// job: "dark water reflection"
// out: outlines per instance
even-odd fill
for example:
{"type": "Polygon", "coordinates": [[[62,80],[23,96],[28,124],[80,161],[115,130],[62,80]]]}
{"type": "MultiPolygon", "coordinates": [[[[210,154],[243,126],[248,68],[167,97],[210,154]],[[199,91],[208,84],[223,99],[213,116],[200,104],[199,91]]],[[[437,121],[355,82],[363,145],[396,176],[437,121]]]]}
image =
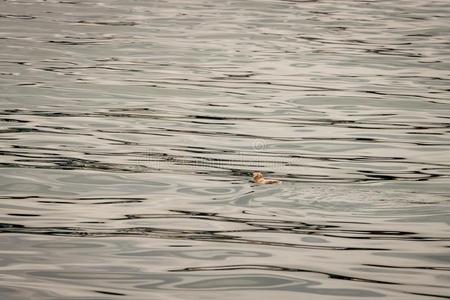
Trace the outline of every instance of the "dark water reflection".
{"type": "Polygon", "coordinates": [[[422,2],[418,1],[377,2],[371,1],[170,1],[5,1],[0,3],[0,265],[0,295],[2,299],[110,299],[119,297],[133,299],[263,299],[281,297],[288,299],[342,299],[357,298],[418,299],[450,298],[449,183],[450,170],[449,57],[449,4],[445,1],[422,2]],[[278,186],[256,186],[248,180],[255,169],[284,181],[278,186]]]}

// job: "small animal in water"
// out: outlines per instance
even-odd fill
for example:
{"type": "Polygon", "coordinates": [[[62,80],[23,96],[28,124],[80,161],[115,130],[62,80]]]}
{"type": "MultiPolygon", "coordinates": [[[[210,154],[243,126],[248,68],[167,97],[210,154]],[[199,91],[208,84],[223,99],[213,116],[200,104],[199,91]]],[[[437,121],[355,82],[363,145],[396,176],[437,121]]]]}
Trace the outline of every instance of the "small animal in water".
{"type": "Polygon", "coordinates": [[[265,179],[262,173],[260,172],[254,172],[253,175],[253,181],[258,184],[275,184],[280,183],[280,181],[271,179],[265,179]]]}

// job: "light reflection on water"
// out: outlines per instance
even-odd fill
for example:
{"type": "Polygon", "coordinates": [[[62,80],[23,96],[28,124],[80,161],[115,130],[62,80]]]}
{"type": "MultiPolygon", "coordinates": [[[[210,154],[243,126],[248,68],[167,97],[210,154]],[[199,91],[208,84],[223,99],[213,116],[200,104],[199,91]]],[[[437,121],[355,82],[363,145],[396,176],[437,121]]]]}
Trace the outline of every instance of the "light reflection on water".
{"type": "Polygon", "coordinates": [[[239,1],[217,2],[191,1],[110,1],[100,3],[69,1],[3,1],[0,5],[0,202],[1,214],[0,295],[6,299],[109,299],[122,296],[133,299],[262,299],[274,297],[320,299],[376,298],[399,299],[450,298],[449,218],[450,120],[448,99],[449,73],[448,4],[444,1],[359,2],[355,1],[239,1]],[[280,186],[256,186],[248,180],[255,169],[284,181],[280,186]]]}

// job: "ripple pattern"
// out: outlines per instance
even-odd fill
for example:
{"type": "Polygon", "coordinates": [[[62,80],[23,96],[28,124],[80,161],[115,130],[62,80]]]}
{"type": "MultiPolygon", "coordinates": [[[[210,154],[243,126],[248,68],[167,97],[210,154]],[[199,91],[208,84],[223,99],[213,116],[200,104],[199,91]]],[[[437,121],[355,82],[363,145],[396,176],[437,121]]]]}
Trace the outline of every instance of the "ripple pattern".
{"type": "Polygon", "coordinates": [[[0,236],[0,299],[110,299],[120,297],[134,299],[300,299],[427,299],[450,298],[449,224],[450,174],[450,50],[448,1],[262,0],[240,1],[171,0],[151,1],[5,0],[0,3],[0,236]],[[252,172],[257,170],[283,181],[279,186],[256,186],[249,181],[252,172]]]}

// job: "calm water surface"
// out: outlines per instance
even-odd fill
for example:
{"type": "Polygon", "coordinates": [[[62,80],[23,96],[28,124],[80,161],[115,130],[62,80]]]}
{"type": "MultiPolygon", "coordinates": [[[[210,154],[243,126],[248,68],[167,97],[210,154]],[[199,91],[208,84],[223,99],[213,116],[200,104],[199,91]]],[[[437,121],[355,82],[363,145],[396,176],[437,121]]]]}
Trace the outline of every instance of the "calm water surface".
{"type": "Polygon", "coordinates": [[[427,299],[450,298],[450,35],[450,6],[448,1],[296,1],[292,0],[218,1],[154,1],[2,0],[0,8],[0,299],[274,299],[427,299]],[[277,186],[256,186],[248,180],[255,169],[284,182],[277,186]]]}

